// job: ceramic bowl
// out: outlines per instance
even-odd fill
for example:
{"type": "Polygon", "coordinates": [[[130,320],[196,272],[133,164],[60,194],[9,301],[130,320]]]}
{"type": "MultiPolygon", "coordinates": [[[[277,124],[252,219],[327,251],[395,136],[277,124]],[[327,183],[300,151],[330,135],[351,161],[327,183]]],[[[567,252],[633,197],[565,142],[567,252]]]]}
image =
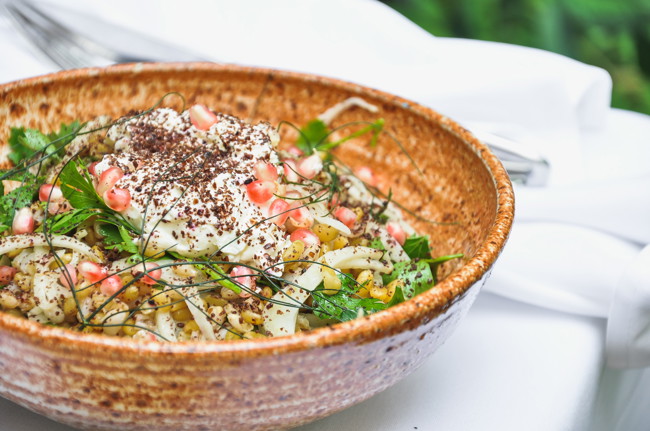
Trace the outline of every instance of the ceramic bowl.
{"type": "MultiPolygon", "coordinates": [[[[152,107],[167,93],[180,92],[188,105],[197,102],[244,119],[266,120],[276,125],[284,119],[301,126],[331,106],[351,96],[359,96],[380,109],[376,115],[357,108],[345,112],[336,124],[384,118],[388,133],[382,135],[377,146],[371,149],[364,140],[349,142],[339,153],[350,165],[371,165],[385,184],[390,183],[395,199],[419,217],[405,216],[420,232],[430,235],[435,255],[462,253],[467,257],[442,267],[438,286],[404,303],[368,317],[292,336],[247,341],[162,343],[80,333],[44,325],[0,313],[0,395],[55,420],[81,429],[124,430],[253,430],[289,428],[329,415],[373,396],[417,369],[449,336],[470,307],[506,241],[513,219],[513,192],[507,174],[495,156],[462,127],[442,115],[404,99],[358,85],[312,75],[205,63],[187,64],[140,64],[62,72],[0,86],[0,142],[6,142],[10,126],[22,125],[48,131],[75,119],[88,120],[102,114],[118,117],[131,110],[152,107]],[[396,142],[400,143],[420,169],[420,174],[396,142]]],[[[180,105],[180,97],[168,96],[164,103],[180,105]]],[[[4,159],[7,144],[1,144],[0,157],[4,159]]],[[[283,127],[283,134],[291,135],[291,128],[283,127]]]]}

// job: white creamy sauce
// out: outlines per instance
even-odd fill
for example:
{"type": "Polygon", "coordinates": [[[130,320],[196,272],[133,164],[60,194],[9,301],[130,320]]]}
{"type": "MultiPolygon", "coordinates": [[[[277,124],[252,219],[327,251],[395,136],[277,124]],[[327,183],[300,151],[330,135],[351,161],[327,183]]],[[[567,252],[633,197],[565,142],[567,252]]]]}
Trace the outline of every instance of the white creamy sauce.
{"type": "MultiPolygon", "coordinates": [[[[266,208],[261,208],[249,200],[244,185],[254,179],[254,165],[261,160],[278,166],[279,160],[274,148],[278,139],[276,131],[267,123],[251,125],[233,117],[217,113],[218,121],[207,131],[198,130],[191,123],[187,111],[181,114],[171,109],[159,109],[114,126],[108,131],[108,137],[115,141],[115,153],[106,155],[96,167],[97,176],[113,165],[120,167],[126,174],[115,186],[126,189],[131,193],[131,206],[122,213],[135,227],[143,227],[142,241],[147,242],[147,248],[152,251],[170,250],[190,258],[216,254],[229,260],[250,264],[264,270],[280,262],[282,254],[290,243],[286,231],[269,221],[262,221],[266,216],[266,208]]],[[[282,266],[278,265],[268,271],[274,274],[282,274],[282,266]]]]}

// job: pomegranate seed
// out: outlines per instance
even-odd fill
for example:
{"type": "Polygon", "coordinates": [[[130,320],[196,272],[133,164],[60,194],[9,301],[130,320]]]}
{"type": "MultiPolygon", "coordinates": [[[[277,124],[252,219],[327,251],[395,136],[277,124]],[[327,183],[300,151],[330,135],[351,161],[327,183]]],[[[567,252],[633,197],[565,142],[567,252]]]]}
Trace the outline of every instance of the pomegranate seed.
{"type": "Polygon", "coordinates": [[[12,232],[17,235],[21,234],[32,233],[34,229],[35,222],[32,214],[30,208],[25,207],[16,211],[13,221],[12,226],[12,232]]]}
{"type": "Polygon", "coordinates": [[[345,207],[339,207],[334,213],[335,217],[349,228],[351,229],[354,225],[357,219],[357,216],[355,212],[345,207]]]}
{"type": "Polygon", "coordinates": [[[66,264],[64,269],[60,275],[59,280],[63,286],[71,289],[74,285],[76,285],[78,281],[77,272],[76,268],[71,264],[66,264]]]}
{"type": "Polygon", "coordinates": [[[314,178],[321,171],[323,167],[322,160],[318,154],[314,154],[310,156],[302,159],[298,162],[297,166],[297,170],[300,175],[305,178],[310,179],[314,178]]]}
{"type": "Polygon", "coordinates": [[[63,195],[61,191],[60,187],[50,184],[42,184],[39,189],[39,200],[42,202],[53,201],[51,202],[57,201],[63,198],[63,195]]]}
{"type": "Polygon", "coordinates": [[[100,288],[101,293],[107,296],[112,296],[121,290],[123,286],[123,283],[121,279],[118,275],[113,275],[101,281],[100,288]]]}
{"type": "Polygon", "coordinates": [[[406,234],[401,225],[396,222],[389,222],[386,224],[386,228],[389,234],[402,246],[405,242],[406,238],[406,234]]]}
{"type": "Polygon", "coordinates": [[[290,154],[296,158],[302,157],[304,154],[304,152],[297,147],[295,146],[291,146],[285,151],[290,154]]]}
{"type": "Polygon", "coordinates": [[[290,236],[291,242],[299,240],[303,242],[307,246],[316,246],[320,245],[320,240],[317,235],[310,230],[303,228],[299,228],[293,232],[290,236]]]}
{"type": "Polygon", "coordinates": [[[279,175],[277,169],[273,164],[259,161],[255,166],[255,175],[258,180],[270,181],[274,181],[278,179],[279,175]]]}
{"type": "Polygon", "coordinates": [[[289,203],[282,199],[275,199],[271,204],[269,208],[269,217],[273,217],[272,220],[276,225],[280,226],[284,224],[289,216],[289,212],[288,211],[290,207],[289,203]]]}
{"type": "Polygon", "coordinates": [[[127,189],[113,188],[103,193],[103,198],[106,204],[112,209],[119,212],[124,211],[130,207],[131,201],[131,197],[130,193],[127,189]]]}
{"type": "Polygon", "coordinates": [[[290,232],[300,228],[309,228],[313,225],[314,221],[313,217],[309,209],[299,202],[295,202],[290,205],[290,208],[295,208],[288,213],[287,228],[290,232]]]}
{"type": "Polygon", "coordinates": [[[90,174],[94,177],[98,176],[97,175],[96,170],[96,165],[99,163],[96,161],[94,162],[93,162],[88,166],[88,170],[90,174]]]}
{"type": "MultiPolygon", "coordinates": [[[[143,283],[151,285],[157,284],[160,279],[162,275],[162,269],[156,264],[152,262],[146,262],[144,266],[146,274],[140,279],[143,283]]],[[[132,273],[134,276],[138,276],[144,272],[137,267],[132,268],[132,273]]]]}
{"type": "Polygon", "coordinates": [[[299,181],[299,177],[297,171],[297,167],[295,161],[291,160],[284,160],[283,165],[284,175],[287,181],[290,182],[295,183],[299,181]]]}
{"type": "Polygon", "coordinates": [[[103,171],[101,175],[100,175],[96,189],[97,193],[101,196],[107,191],[114,187],[115,185],[124,175],[123,171],[118,167],[111,167],[103,171]]]}
{"type": "Polygon", "coordinates": [[[82,261],[77,265],[77,269],[80,275],[84,277],[87,281],[91,283],[95,283],[103,279],[106,275],[106,270],[100,265],[96,263],[89,261],[82,261]]]}
{"type": "Polygon", "coordinates": [[[189,109],[189,113],[190,119],[192,123],[197,129],[202,130],[207,130],[218,121],[217,116],[206,107],[204,105],[196,104],[189,109]]]}
{"type": "Polygon", "coordinates": [[[0,286],[4,286],[10,283],[13,279],[17,271],[16,269],[10,266],[6,266],[2,265],[4,266],[0,266],[0,286]]]}
{"type": "Polygon", "coordinates": [[[250,183],[246,186],[247,193],[251,201],[260,204],[264,203],[271,199],[273,195],[277,188],[277,183],[270,181],[257,180],[250,183]]]}
{"type": "Polygon", "coordinates": [[[366,184],[370,186],[377,187],[378,181],[373,172],[369,167],[365,166],[361,166],[355,170],[355,176],[366,184]]]}
{"type": "Polygon", "coordinates": [[[245,288],[239,295],[243,297],[247,297],[251,295],[250,291],[254,290],[256,286],[256,282],[255,277],[253,277],[254,272],[250,268],[242,266],[235,266],[231,271],[229,275],[233,278],[235,282],[245,288]]]}

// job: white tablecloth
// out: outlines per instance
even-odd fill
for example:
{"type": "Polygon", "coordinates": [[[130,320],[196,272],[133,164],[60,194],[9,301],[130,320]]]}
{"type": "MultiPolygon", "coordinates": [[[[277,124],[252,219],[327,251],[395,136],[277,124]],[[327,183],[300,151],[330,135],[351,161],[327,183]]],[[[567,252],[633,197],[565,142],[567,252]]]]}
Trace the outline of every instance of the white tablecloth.
{"type": "MultiPolygon", "coordinates": [[[[439,430],[544,430],[648,431],[650,418],[646,405],[650,395],[650,374],[642,370],[615,371],[604,368],[605,320],[541,308],[483,292],[465,320],[449,341],[414,374],[387,391],[353,408],[301,428],[305,431],[350,430],[364,431],[439,430]]],[[[580,109],[582,117],[567,120],[567,125],[580,124],[581,130],[560,127],[544,136],[543,124],[558,124],[567,119],[570,111],[545,109],[545,118],[522,111],[519,125],[547,139],[546,154],[556,161],[553,181],[575,182],[576,177],[599,178],[600,167],[608,162],[609,168],[631,175],[647,175],[650,152],[650,119],[645,116],[614,110],[594,114],[588,109],[580,109]],[[575,157],[581,157],[581,166],[574,167],[575,157]],[[599,127],[607,119],[608,129],[599,127]]],[[[380,42],[385,48],[382,53],[399,56],[395,64],[412,79],[421,79],[418,47],[400,47],[385,29],[375,29],[375,33],[360,34],[357,40],[339,40],[340,35],[324,26],[323,35],[329,43],[339,47],[337,61],[324,60],[317,50],[306,52],[301,50],[283,63],[285,67],[299,69],[309,62],[322,74],[345,75],[345,69],[339,66],[354,61],[383,62],[364,50],[364,44],[380,42]]],[[[52,66],[38,60],[29,53],[27,44],[14,34],[6,22],[0,20],[0,82],[52,71],[52,66]]],[[[223,60],[273,66],[277,56],[272,45],[281,39],[282,24],[264,40],[244,37],[235,24],[246,16],[230,15],[230,21],[219,21],[220,26],[227,25],[247,50],[238,52],[228,43],[217,46],[223,60]]],[[[61,0],[65,5],[78,4],[80,11],[97,9],[109,20],[146,31],[164,39],[168,28],[179,28],[179,3],[162,2],[162,21],[142,20],[135,14],[124,14],[113,4],[84,4],[69,0],[61,0]]],[[[490,118],[489,100],[480,98],[481,87],[470,93],[472,103],[468,109],[467,100],[453,98],[462,88],[451,85],[447,92],[437,87],[430,104],[446,113],[464,114],[467,120],[499,121],[497,109],[490,118]]],[[[65,430],[69,429],[29,412],[8,401],[0,399],[0,431],[65,430]]],[[[402,22],[400,35],[450,54],[469,45],[466,41],[430,41],[426,34],[402,22]]],[[[354,25],[360,10],[372,8],[377,16],[400,23],[394,16],[363,1],[350,2],[350,23],[342,15],[336,25],[354,25]]],[[[392,70],[374,70],[371,75],[361,68],[349,71],[350,79],[381,87],[392,70]]],[[[575,101],[571,98],[582,90],[570,87],[566,94],[549,92],[547,99],[534,102],[549,103],[568,94],[567,103],[599,105],[603,92],[595,92],[595,98],[575,101]]],[[[319,22],[316,14],[302,3],[294,13],[304,13],[305,19],[295,21],[293,29],[298,33],[319,22]]],[[[200,16],[196,33],[180,32],[175,42],[191,46],[193,36],[211,22],[206,16],[200,16]]],[[[491,65],[489,55],[507,52],[485,42],[486,57],[472,60],[496,72],[498,67],[491,65]]],[[[401,79],[390,90],[426,102],[426,94],[409,93],[408,80],[401,79]]],[[[554,62],[547,53],[523,52],[514,48],[511,55],[554,62]]],[[[252,13],[260,28],[268,29],[268,22],[252,13]]],[[[522,103],[515,92],[504,103],[522,103]]],[[[499,282],[499,266],[489,283],[499,282]]],[[[548,84],[540,74],[540,86],[548,84]]],[[[194,0],[188,5],[201,5],[200,0],[194,0]]],[[[214,8],[226,9],[223,2],[214,8]]],[[[500,291],[494,284],[487,289],[500,291]]]]}

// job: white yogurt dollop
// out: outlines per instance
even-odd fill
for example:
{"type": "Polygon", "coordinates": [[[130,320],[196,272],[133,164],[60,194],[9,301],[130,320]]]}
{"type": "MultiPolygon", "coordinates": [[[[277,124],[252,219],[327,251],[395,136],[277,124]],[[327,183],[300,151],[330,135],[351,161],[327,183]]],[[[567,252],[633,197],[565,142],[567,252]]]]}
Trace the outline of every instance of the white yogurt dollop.
{"type": "Polygon", "coordinates": [[[108,137],[115,141],[115,153],[106,155],[96,167],[97,176],[113,165],[120,167],[126,174],[115,186],[126,189],[131,193],[131,206],[122,213],[135,227],[143,227],[141,239],[150,251],[170,250],[190,258],[206,256],[215,253],[226,260],[247,263],[278,275],[282,273],[281,256],[290,243],[285,229],[265,220],[265,212],[248,198],[245,185],[254,179],[254,167],[259,161],[268,162],[278,166],[279,160],[274,148],[278,141],[277,132],[267,123],[251,125],[229,115],[217,114],[218,121],[207,131],[199,130],[192,125],[187,112],[180,114],[170,109],[158,109],[114,126],[108,132],[108,137]]]}

